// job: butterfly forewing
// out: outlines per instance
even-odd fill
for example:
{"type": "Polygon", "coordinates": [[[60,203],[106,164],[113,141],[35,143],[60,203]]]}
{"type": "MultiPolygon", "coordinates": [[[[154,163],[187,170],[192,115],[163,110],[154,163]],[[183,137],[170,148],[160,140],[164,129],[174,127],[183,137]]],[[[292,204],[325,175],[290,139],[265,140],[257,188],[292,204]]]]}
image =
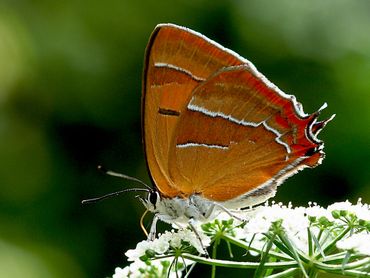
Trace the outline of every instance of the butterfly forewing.
{"type": "Polygon", "coordinates": [[[181,184],[175,184],[170,176],[170,168],[174,166],[169,164],[169,152],[171,143],[174,139],[174,131],[180,118],[190,99],[194,88],[206,80],[209,76],[225,66],[238,65],[243,63],[237,56],[221,47],[215,47],[215,44],[199,34],[184,28],[169,24],[157,25],[150,39],[146,52],[143,82],[143,118],[144,140],[147,161],[151,176],[159,191],[165,196],[172,197],[182,194],[181,184]]]}

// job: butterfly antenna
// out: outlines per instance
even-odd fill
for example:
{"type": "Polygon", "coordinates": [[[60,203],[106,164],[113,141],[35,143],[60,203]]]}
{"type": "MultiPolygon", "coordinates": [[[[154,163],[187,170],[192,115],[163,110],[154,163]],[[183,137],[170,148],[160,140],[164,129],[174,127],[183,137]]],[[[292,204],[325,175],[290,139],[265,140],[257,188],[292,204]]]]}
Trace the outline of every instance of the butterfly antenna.
{"type": "Polygon", "coordinates": [[[120,195],[120,194],[128,192],[137,192],[142,191],[149,192],[150,190],[146,188],[130,188],[126,189],[111,193],[98,197],[84,200],[80,203],[85,204],[89,204],[98,202],[111,197],[120,195]]]}
{"type": "Polygon", "coordinates": [[[152,189],[151,187],[142,181],[134,177],[128,176],[124,174],[119,173],[109,170],[106,169],[102,166],[100,165],[97,167],[99,171],[101,171],[106,174],[108,175],[117,177],[122,178],[127,180],[131,180],[139,183],[143,185],[149,190],[151,191],[152,189]]]}

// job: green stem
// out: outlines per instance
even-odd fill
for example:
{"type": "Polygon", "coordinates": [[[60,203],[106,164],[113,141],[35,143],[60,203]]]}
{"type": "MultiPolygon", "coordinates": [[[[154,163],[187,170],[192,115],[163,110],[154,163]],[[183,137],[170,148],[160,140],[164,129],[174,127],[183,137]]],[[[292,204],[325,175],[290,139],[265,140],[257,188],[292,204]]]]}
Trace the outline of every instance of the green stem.
{"type": "MultiPolygon", "coordinates": [[[[343,256],[345,256],[346,252],[342,252],[338,253],[331,255],[325,257],[322,261],[324,262],[328,262],[332,261],[341,260],[339,261],[343,260],[343,256]]],[[[350,257],[352,258],[357,257],[359,257],[354,254],[350,257]]]]}
{"type": "Polygon", "coordinates": [[[311,251],[313,251],[310,255],[311,259],[312,257],[321,258],[325,258],[325,254],[324,254],[322,246],[318,238],[316,238],[315,234],[312,233],[311,235],[311,239],[313,240],[315,248],[311,251]],[[319,257],[316,257],[317,256],[319,257]]]}
{"type": "MultiPolygon", "coordinates": [[[[349,226],[333,240],[324,248],[323,253],[329,253],[331,252],[333,248],[335,248],[337,242],[345,236],[352,228],[349,226]]],[[[315,258],[316,259],[320,256],[318,255],[316,255],[315,258]]]]}
{"type": "MultiPolygon", "coordinates": [[[[255,248],[252,247],[246,244],[245,243],[245,242],[234,238],[227,235],[223,235],[223,237],[222,237],[224,240],[229,242],[244,249],[249,250],[256,252],[260,254],[262,253],[262,250],[255,248]]],[[[268,255],[273,256],[279,259],[288,261],[292,260],[290,259],[292,258],[284,254],[272,251],[270,251],[268,255]]]]}
{"type": "MultiPolygon", "coordinates": [[[[213,245],[212,254],[212,259],[216,259],[217,255],[217,248],[219,244],[219,238],[217,238],[214,243],[213,245]]],[[[216,265],[212,265],[212,267],[211,278],[215,278],[216,276],[216,265]]]]}
{"type": "Polygon", "coordinates": [[[266,271],[264,267],[267,261],[269,252],[271,249],[273,245],[274,240],[276,236],[276,234],[273,234],[267,243],[267,245],[263,253],[262,254],[259,267],[256,270],[254,276],[256,278],[265,276],[266,271]]]}
{"type": "Polygon", "coordinates": [[[313,242],[312,235],[310,227],[311,226],[307,227],[307,232],[308,246],[309,256],[311,257],[313,254],[313,247],[312,240],[313,242]]]}
{"type": "Polygon", "coordinates": [[[340,273],[343,275],[345,275],[355,277],[370,277],[370,273],[368,272],[359,271],[355,270],[345,270],[340,273]]]}
{"type": "Polygon", "coordinates": [[[264,277],[266,278],[280,278],[293,277],[300,272],[300,269],[298,268],[292,268],[285,270],[275,274],[264,277]]]}
{"type": "Polygon", "coordinates": [[[297,249],[285,234],[285,233],[282,232],[278,234],[278,235],[280,239],[284,244],[292,253],[294,258],[298,264],[304,277],[307,278],[308,278],[308,276],[304,267],[302,263],[303,260],[305,263],[309,263],[310,261],[310,259],[300,252],[299,253],[297,249]]]}
{"type": "Polygon", "coordinates": [[[323,228],[320,228],[317,238],[319,242],[320,242],[322,234],[324,230],[323,228]]]}
{"type": "MultiPolygon", "coordinates": [[[[261,263],[255,262],[239,262],[224,260],[206,258],[190,254],[183,253],[182,256],[186,259],[192,260],[196,262],[209,265],[213,265],[223,267],[233,268],[250,269],[256,269],[259,265],[261,263]]],[[[298,266],[297,262],[293,261],[289,261],[291,262],[281,262],[265,263],[264,267],[267,268],[295,268],[298,266]]]]}
{"type": "Polygon", "coordinates": [[[344,266],[341,264],[337,264],[333,265],[327,264],[320,262],[314,262],[314,266],[319,269],[327,271],[337,271],[348,270],[358,268],[365,265],[370,264],[370,257],[368,257],[361,260],[359,260],[355,262],[349,263],[344,266]]]}
{"type": "Polygon", "coordinates": [[[310,267],[312,268],[309,268],[308,275],[308,277],[312,278],[316,278],[318,276],[318,272],[317,269],[313,268],[315,267],[310,267]]]}

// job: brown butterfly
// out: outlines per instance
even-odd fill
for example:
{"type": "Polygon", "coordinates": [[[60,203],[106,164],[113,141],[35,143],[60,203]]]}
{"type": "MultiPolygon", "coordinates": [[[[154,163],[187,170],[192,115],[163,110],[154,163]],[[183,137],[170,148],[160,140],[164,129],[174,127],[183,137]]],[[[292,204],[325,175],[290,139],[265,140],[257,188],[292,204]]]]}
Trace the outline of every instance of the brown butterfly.
{"type": "Polygon", "coordinates": [[[171,24],[159,24],[152,33],[146,51],[143,77],[142,114],[143,138],[147,164],[155,188],[150,190],[147,198],[142,200],[147,209],[155,214],[149,238],[154,238],[157,219],[171,223],[187,223],[191,220],[207,220],[219,212],[242,208],[258,204],[273,196],[278,185],[301,169],[318,165],[324,157],[323,144],[316,136],[335,115],[323,121],[317,120],[321,110],[325,108],[326,103],[314,114],[305,114],[301,105],[294,96],[285,94],[260,73],[251,62],[232,51],[190,29],[171,24]]]}

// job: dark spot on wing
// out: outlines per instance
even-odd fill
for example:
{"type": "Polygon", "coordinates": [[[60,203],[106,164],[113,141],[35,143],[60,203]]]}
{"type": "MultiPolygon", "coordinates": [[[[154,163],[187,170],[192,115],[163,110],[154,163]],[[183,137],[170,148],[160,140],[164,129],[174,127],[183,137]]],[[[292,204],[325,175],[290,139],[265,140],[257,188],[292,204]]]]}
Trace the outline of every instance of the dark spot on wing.
{"type": "Polygon", "coordinates": [[[163,115],[172,116],[180,116],[180,112],[175,110],[160,108],[159,107],[158,113],[163,115]]]}
{"type": "Polygon", "coordinates": [[[306,151],[305,156],[311,156],[317,152],[317,150],[314,146],[314,148],[311,148],[306,151]]]}

